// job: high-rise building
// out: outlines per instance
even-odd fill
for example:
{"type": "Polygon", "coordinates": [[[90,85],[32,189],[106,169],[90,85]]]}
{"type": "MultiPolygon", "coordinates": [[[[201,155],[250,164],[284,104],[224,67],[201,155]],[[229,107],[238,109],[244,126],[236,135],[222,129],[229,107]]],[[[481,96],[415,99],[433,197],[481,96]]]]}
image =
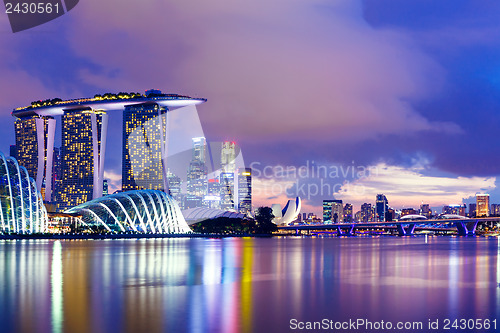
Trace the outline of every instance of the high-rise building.
{"type": "Polygon", "coordinates": [[[71,110],[65,112],[62,118],[62,145],[61,149],[62,161],[62,183],[58,195],[58,206],[59,210],[63,210],[102,196],[103,186],[104,161],[105,153],[108,116],[105,112],[94,110],[71,110]]]}
{"type": "Polygon", "coordinates": [[[235,142],[232,142],[226,141],[222,143],[221,158],[221,165],[223,172],[230,173],[234,173],[236,168],[235,165],[236,153],[236,149],[237,147],[235,142]]]}
{"type": "Polygon", "coordinates": [[[185,204],[184,208],[191,208],[202,207],[204,198],[207,194],[207,168],[205,162],[205,145],[206,141],[204,137],[193,138],[192,160],[189,165],[187,176],[187,193],[185,199],[185,204]]]}
{"type": "Polygon", "coordinates": [[[476,203],[470,203],[469,206],[469,212],[468,216],[471,217],[476,217],[476,203]]]}
{"type": "Polygon", "coordinates": [[[411,208],[403,208],[401,211],[401,217],[409,215],[416,215],[417,213],[417,211],[415,209],[411,208]]]}
{"type": "Polygon", "coordinates": [[[220,209],[221,207],[221,203],[220,192],[221,192],[219,180],[218,178],[213,178],[208,180],[207,193],[207,194],[204,199],[204,203],[203,203],[205,207],[216,209],[220,209]]]}
{"type": "Polygon", "coordinates": [[[51,201],[52,191],[52,164],[54,140],[55,128],[55,120],[51,117],[43,117],[36,115],[31,115],[24,117],[18,116],[15,122],[16,150],[16,154],[19,165],[24,166],[27,170],[29,175],[35,179],[38,191],[44,192],[44,201],[51,201]]]}
{"type": "Polygon", "coordinates": [[[466,206],[467,205],[463,204],[459,206],[458,211],[458,215],[463,216],[465,217],[466,215],[466,206]]]}
{"type": "Polygon", "coordinates": [[[182,180],[179,177],[168,170],[167,173],[167,178],[169,187],[169,193],[178,203],[181,208],[182,206],[182,200],[183,202],[181,191],[182,180]]]}
{"type": "Polygon", "coordinates": [[[395,209],[389,207],[388,211],[386,213],[386,221],[389,222],[394,221],[396,218],[396,213],[395,209]]]}
{"type": "Polygon", "coordinates": [[[485,216],[489,216],[489,194],[477,194],[476,197],[476,216],[479,217],[485,216]]]}
{"type": "Polygon", "coordinates": [[[331,224],[341,222],[343,222],[343,216],[344,214],[343,209],[342,200],[323,200],[323,223],[326,224],[331,224]]]}
{"type": "Polygon", "coordinates": [[[453,204],[454,205],[449,205],[443,206],[442,211],[443,214],[448,214],[459,215],[461,206],[453,204]]]}
{"type": "Polygon", "coordinates": [[[432,214],[432,210],[430,209],[430,205],[428,204],[424,204],[422,203],[420,207],[420,214],[428,218],[430,218],[432,214]]]}
{"type": "Polygon", "coordinates": [[[109,189],[108,180],[104,179],[106,180],[103,180],[103,191],[102,195],[105,196],[109,195],[109,189]]]}
{"type": "Polygon", "coordinates": [[[146,189],[165,191],[164,174],[164,165],[166,138],[165,140],[166,126],[166,110],[155,103],[146,103],[142,104],[126,106],[123,112],[122,168],[122,191],[146,189]]]}
{"type": "Polygon", "coordinates": [[[385,221],[385,215],[388,210],[388,201],[385,195],[381,194],[377,194],[376,199],[376,215],[377,221],[385,221]]]}
{"type": "Polygon", "coordinates": [[[343,214],[343,221],[346,222],[352,222],[353,220],[353,208],[351,204],[347,203],[344,205],[343,214]]]}
{"type": "Polygon", "coordinates": [[[220,174],[220,193],[221,209],[226,210],[234,210],[235,206],[234,199],[235,195],[234,194],[234,172],[224,172],[220,174]]]}
{"type": "Polygon", "coordinates": [[[357,211],[355,214],[354,219],[355,222],[362,222],[362,215],[361,211],[357,211]]]}
{"type": "Polygon", "coordinates": [[[239,168],[237,174],[237,185],[238,187],[237,191],[238,199],[237,197],[238,207],[238,211],[243,214],[251,213],[252,209],[252,172],[251,168],[239,168]]]}
{"type": "Polygon", "coordinates": [[[375,220],[375,210],[370,203],[365,203],[361,205],[361,220],[358,222],[371,222],[375,220]]]}
{"type": "Polygon", "coordinates": [[[490,216],[500,216],[500,204],[491,204],[491,209],[490,216]]]}
{"type": "Polygon", "coordinates": [[[236,143],[227,141],[222,143],[221,158],[221,172],[219,177],[220,183],[220,187],[221,209],[226,210],[234,210],[238,207],[235,207],[235,177],[236,165],[235,161],[236,157],[236,143]]]}

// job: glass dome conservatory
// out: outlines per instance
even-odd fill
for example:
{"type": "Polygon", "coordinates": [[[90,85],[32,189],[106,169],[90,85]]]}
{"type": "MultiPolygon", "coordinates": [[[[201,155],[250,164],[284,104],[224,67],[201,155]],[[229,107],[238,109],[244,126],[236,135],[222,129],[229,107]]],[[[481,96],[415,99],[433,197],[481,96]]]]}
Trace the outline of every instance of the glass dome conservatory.
{"type": "Polygon", "coordinates": [[[151,190],[136,190],[117,193],[92,200],[80,205],[71,208],[65,211],[65,213],[76,213],[82,216],[82,221],[91,229],[97,232],[101,231],[108,232],[167,233],[190,233],[191,231],[186,222],[176,201],[169,195],[161,191],[151,190]]]}
{"type": "Polygon", "coordinates": [[[0,152],[0,221],[3,233],[16,233],[25,234],[46,232],[48,227],[48,222],[47,213],[40,193],[37,191],[35,181],[29,177],[27,170],[18,164],[17,160],[12,157],[7,158],[4,154],[0,152]]]}

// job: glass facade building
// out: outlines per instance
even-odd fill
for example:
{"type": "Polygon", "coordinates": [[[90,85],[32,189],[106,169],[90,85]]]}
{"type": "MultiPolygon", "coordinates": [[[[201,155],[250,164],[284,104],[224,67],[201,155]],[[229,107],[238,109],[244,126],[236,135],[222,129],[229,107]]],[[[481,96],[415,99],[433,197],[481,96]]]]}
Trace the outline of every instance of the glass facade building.
{"type": "Polygon", "coordinates": [[[75,213],[82,216],[82,220],[89,229],[95,232],[115,232],[160,233],[190,233],[191,231],[186,222],[176,201],[169,195],[161,191],[151,190],[137,190],[133,191],[122,192],[95,199],[85,203],[69,209],[64,213],[75,213]]]}
{"type": "Polygon", "coordinates": [[[196,137],[198,138],[193,138],[192,159],[189,165],[187,173],[187,194],[185,198],[184,209],[201,207],[203,203],[203,200],[207,194],[208,187],[207,182],[207,170],[205,157],[206,155],[206,141],[204,137],[196,137]]]}
{"type": "Polygon", "coordinates": [[[237,192],[238,198],[237,200],[238,204],[238,211],[243,214],[251,213],[252,209],[252,172],[251,168],[239,168],[237,175],[237,182],[238,188],[237,192]]]}
{"type": "Polygon", "coordinates": [[[330,224],[339,222],[343,222],[343,217],[344,217],[342,200],[323,200],[323,223],[326,224],[330,224]]]}
{"type": "Polygon", "coordinates": [[[382,221],[380,222],[386,221],[386,216],[385,216],[388,210],[388,201],[385,195],[383,194],[377,194],[376,198],[376,202],[375,206],[376,210],[376,217],[377,221],[382,221]]]}
{"type": "Polygon", "coordinates": [[[477,194],[476,197],[476,215],[477,217],[481,217],[486,216],[487,218],[490,214],[490,205],[489,194],[477,194]]]}
{"type": "Polygon", "coordinates": [[[3,233],[20,233],[25,234],[46,232],[48,225],[47,213],[40,193],[36,188],[35,181],[29,176],[26,168],[18,164],[17,160],[11,157],[7,158],[0,151],[0,221],[3,233]]]}

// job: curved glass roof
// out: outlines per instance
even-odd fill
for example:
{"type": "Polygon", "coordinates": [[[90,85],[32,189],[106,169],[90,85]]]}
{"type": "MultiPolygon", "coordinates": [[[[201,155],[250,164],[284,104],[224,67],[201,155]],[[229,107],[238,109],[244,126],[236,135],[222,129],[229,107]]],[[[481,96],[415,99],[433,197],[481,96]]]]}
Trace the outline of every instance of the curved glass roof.
{"type": "Polygon", "coordinates": [[[169,195],[161,191],[151,190],[137,190],[117,193],[92,200],[80,205],[71,208],[65,211],[65,213],[77,213],[82,215],[82,220],[91,229],[96,232],[104,231],[113,232],[166,233],[190,233],[191,231],[186,222],[176,201],[169,195]]]}
{"type": "Polygon", "coordinates": [[[204,220],[218,218],[218,217],[239,218],[244,218],[245,215],[237,212],[227,211],[216,209],[199,207],[197,208],[192,208],[184,210],[182,212],[186,221],[190,225],[204,220]]]}
{"type": "Polygon", "coordinates": [[[12,157],[6,157],[0,151],[0,221],[3,233],[15,233],[26,234],[44,232],[48,231],[48,222],[47,213],[40,193],[37,191],[35,181],[29,177],[27,169],[19,165],[16,159],[12,157]]]}

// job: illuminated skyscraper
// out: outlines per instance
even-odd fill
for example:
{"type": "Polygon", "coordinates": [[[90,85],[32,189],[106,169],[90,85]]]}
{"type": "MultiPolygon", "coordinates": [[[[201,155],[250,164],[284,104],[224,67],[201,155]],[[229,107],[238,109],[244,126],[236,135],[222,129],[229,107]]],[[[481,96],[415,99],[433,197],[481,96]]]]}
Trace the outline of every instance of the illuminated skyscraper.
{"type": "Polygon", "coordinates": [[[352,222],[353,220],[353,208],[351,204],[347,203],[344,205],[343,214],[343,221],[346,222],[352,222]]]}
{"type": "Polygon", "coordinates": [[[156,190],[165,190],[163,166],[162,151],[165,147],[166,118],[165,109],[160,107],[154,103],[145,103],[143,104],[126,106],[123,113],[123,133],[122,156],[122,191],[147,189],[156,190]]]}
{"type": "Polygon", "coordinates": [[[500,204],[491,204],[490,216],[500,216],[500,204]]]}
{"type": "Polygon", "coordinates": [[[377,221],[384,221],[386,220],[385,215],[388,210],[388,201],[385,195],[381,194],[377,194],[376,199],[376,217],[377,221]]]}
{"type": "Polygon", "coordinates": [[[168,170],[167,172],[167,176],[169,188],[169,193],[178,203],[181,207],[182,209],[182,204],[181,206],[182,201],[181,188],[182,182],[180,178],[168,170]]]}
{"type": "Polygon", "coordinates": [[[427,217],[428,218],[430,218],[432,214],[432,212],[429,204],[424,204],[422,203],[420,207],[420,214],[427,217]]]}
{"type": "Polygon", "coordinates": [[[222,143],[221,158],[221,166],[223,170],[223,172],[229,173],[233,173],[235,172],[235,168],[236,150],[237,147],[235,142],[231,142],[227,141],[222,143]]]}
{"type": "Polygon", "coordinates": [[[358,221],[361,222],[371,222],[375,220],[375,210],[370,203],[365,203],[361,205],[361,212],[360,217],[362,218],[358,221]]]}
{"type": "Polygon", "coordinates": [[[239,168],[237,174],[237,184],[238,188],[237,191],[238,199],[237,197],[238,207],[238,211],[243,214],[246,214],[252,211],[252,172],[251,168],[239,168]]]}
{"type": "Polygon", "coordinates": [[[208,208],[219,209],[221,208],[220,191],[220,184],[219,179],[215,178],[213,178],[208,180],[207,189],[207,194],[204,199],[203,202],[203,206],[208,208]]]}
{"type": "Polygon", "coordinates": [[[207,168],[205,164],[205,143],[206,141],[204,137],[193,138],[192,160],[189,165],[187,176],[187,194],[185,198],[185,203],[184,208],[192,208],[201,207],[205,196],[207,195],[207,168]]]}
{"type": "Polygon", "coordinates": [[[102,196],[106,196],[109,195],[109,191],[108,180],[104,179],[106,180],[103,180],[103,191],[102,196]]]}
{"type": "Polygon", "coordinates": [[[339,222],[343,222],[343,216],[344,216],[342,200],[323,200],[323,223],[326,224],[330,224],[339,222]]]}
{"type": "Polygon", "coordinates": [[[476,216],[478,217],[487,216],[491,215],[489,213],[490,206],[489,208],[489,194],[477,194],[476,197],[476,216]]]}
{"type": "Polygon", "coordinates": [[[221,158],[221,164],[220,185],[221,209],[226,210],[234,210],[238,207],[235,207],[235,176],[236,166],[235,162],[236,156],[236,143],[227,141],[222,143],[221,158]]]}
{"type": "Polygon", "coordinates": [[[85,202],[102,196],[105,148],[108,117],[106,113],[102,111],[90,110],[73,110],[66,111],[62,117],[62,145],[61,149],[62,161],[62,185],[58,197],[58,209],[63,210],[81,204],[85,202]]]}
{"type": "Polygon", "coordinates": [[[25,117],[18,117],[15,122],[16,150],[17,159],[20,165],[25,167],[30,175],[36,180],[37,190],[44,193],[43,199],[50,202],[52,193],[52,164],[54,140],[55,126],[56,121],[51,117],[43,117],[36,115],[30,115],[25,117]],[[44,190],[41,189],[45,183],[44,190]]]}

